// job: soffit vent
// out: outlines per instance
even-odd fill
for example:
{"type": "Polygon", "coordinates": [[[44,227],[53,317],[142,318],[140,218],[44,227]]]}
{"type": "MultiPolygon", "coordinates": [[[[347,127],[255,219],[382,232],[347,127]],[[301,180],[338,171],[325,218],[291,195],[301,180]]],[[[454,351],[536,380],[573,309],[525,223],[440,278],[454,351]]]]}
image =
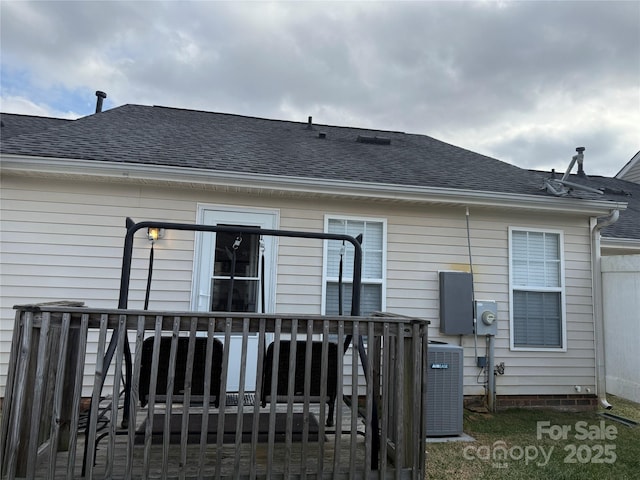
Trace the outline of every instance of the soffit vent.
{"type": "Polygon", "coordinates": [[[390,145],[391,139],[387,137],[369,136],[365,136],[359,135],[356,141],[359,143],[373,144],[380,145],[390,145]]]}

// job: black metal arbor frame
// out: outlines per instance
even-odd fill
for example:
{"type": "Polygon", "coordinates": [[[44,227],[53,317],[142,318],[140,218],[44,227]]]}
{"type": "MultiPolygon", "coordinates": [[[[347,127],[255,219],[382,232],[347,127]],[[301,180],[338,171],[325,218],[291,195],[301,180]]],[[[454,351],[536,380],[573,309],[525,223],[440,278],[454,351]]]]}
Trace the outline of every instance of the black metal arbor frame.
{"type": "MultiPolygon", "coordinates": [[[[118,309],[127,309],[134,237],[139,230],[153,228],[185,231],[260,235],[267,236],[328,240],[348,242],[354,246],[354,262],[352,284],[351,316],[360,316],[360,310],[362,255],[361,239],[344,234],[336,234],[268,229],[253,227],[173,223],[152,221],[134,222],[131,218],[127,218],[120,286],[118,309]]],[[[124,399],[122,427],[127,428],[129,419],[132,370],[132,361],[129,343],[125,342],[124,346],[125,374],[124,399]]],[[[372,463],[373,469],[377,464],[377,451],[379,446],[377,413],[374,400],[373,416],[371,425],[374,439],[372,463]]],[[[108,370],[116,349],[117,339],[119,333],[117,327],[113,332],[104,359],[104,371],[108,370]]],[[[366,353],[362,340],[358,344],[359,355],[363,367],[366,381],[370,381],[367,369],[366,353]]],[[[351,343],[352,335],[345,337],[344,353],[351,343]]],[[[101,380],[100,390],[104,387],[105,376],[101,380]]],[[[85,459],[88,446],[85,444],[85,459]]],[[[90,421],[86,426],[88,432],[90,421]]]]}

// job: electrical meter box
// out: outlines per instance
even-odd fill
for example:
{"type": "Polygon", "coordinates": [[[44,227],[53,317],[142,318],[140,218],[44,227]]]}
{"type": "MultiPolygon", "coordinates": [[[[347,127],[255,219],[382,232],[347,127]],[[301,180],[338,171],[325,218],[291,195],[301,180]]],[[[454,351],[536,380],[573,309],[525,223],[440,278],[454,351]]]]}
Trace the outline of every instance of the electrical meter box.
{"type": "Polygon", "coordinates": [[[497,335],[497,304],[495,301],[479,300],[475,302],[475,308],[476,330],[477,335],[497,335]]]}

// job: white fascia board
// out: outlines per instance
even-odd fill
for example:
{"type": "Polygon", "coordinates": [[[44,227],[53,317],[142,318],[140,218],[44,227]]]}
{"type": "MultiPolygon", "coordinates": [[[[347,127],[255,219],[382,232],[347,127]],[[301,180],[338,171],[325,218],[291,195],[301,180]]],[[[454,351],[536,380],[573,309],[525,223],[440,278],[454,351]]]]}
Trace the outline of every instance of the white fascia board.
{"type": "Polygon", "coordinates": [[[627,203],[621,202],[518,194],[433,187],[412,186],[271,175],[224,171],[216,171],[198,168],[102,161],[11,155],[3,155],[0,164],[3,171],[10,171],[71,176],[90,176],[144,182],[155,181],[179,184],[224,186],[265,191],[300,193],[405,202],[505,208],[581,214],[602,215],[615,210],[625,210],[627,203]]]}

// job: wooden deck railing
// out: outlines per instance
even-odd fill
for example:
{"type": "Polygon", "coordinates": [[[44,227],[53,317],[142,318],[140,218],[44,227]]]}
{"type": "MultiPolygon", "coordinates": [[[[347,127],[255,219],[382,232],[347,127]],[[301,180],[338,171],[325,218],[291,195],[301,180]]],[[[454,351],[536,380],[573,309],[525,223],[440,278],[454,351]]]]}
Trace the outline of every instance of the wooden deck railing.
{"type": "Polygon", "coordinates": [[[33,306],[17,307],[1,428],[2,478],[394,478],[424,478],[425,463],[425,424],[427,321],[397,316],[339,317],[145,311],[93,309],[73,306],[33,306]],[[128,415],[124,413],[122,392],[125,342],[129,342],[133,354],[128,415]],[[88,373],[93,379],[90,409],[81,412],[83,379],[88,373]],[[366,374],[365,397],[346,396],[344,391],[357,392],[358,377],[358,364],[366,374]],[[114,331],[115,352],[111,368],[106,370],[103,359],[114,331]],[[227,391],[232,370],[239,372],[236,392],[227,391]],[[88,339],[98,336],[97,351],[87,352],[88,339]],[[247,372],[255,368],[255,385],[248,381],[247,372]],[[97,355],[95,365],[87,360],[89,353],[97,355]],[[240,346],[230,354],[232,338],[240,346]],[[256,339],[257,354],[250,345],[249,339],[256,339]]]}

